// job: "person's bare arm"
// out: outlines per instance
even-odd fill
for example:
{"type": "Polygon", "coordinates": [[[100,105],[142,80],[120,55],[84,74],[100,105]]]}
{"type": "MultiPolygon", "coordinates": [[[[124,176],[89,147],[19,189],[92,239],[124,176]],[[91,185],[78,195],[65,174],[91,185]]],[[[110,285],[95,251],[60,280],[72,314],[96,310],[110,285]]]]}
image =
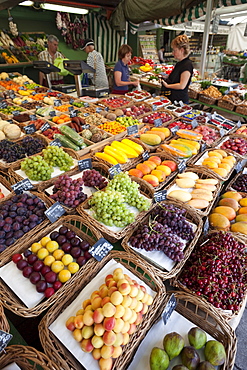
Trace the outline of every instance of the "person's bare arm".
{"type": "Polygon", "coordinates": [[[185,88],[188,82],[191,75],[192,74],[188,71],[184,71],[181,75],[180,77],[180,81],[179,83],[171,84],[166,84],[168,83],[162,80],[162,84],[167,88],[178,90],[183,89],[185,88]]]}
{"type": "Polygon", "coordinates": [[[132,81],[123,81],[121,80],[122,76],[122,72],[118,71],[116,71],[114,72],[114,76],[115,84],[118,86],[126,86],[131,85],[138,86],[139,82],[138,80],[132,81]]]}

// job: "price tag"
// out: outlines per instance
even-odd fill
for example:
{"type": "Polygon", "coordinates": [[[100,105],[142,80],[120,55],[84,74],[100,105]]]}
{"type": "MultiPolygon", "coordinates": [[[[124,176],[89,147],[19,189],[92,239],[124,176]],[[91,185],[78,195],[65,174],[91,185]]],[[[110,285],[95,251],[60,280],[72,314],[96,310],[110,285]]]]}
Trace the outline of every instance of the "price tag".
{"type": "Polygon", "coordinates": [[[177,303],[176,299],[174,294],[172,294],[167,304],[166,305],[165,309],[162,315],[162,318],[165,325],[166,325],[172,313],[176,307],[177,303]]]}
{"type": "Polygon", "coordinates": [[[16,110],[11,112],[13,113],[12,114],[15,116],[19,115],[20,113],[20,111],[16,110]]]}
{"type": "Polygon", "coordinates": [[[154,120],[154,125],[155,127],[159,127],[162,126],[162,119],[160,118],[154,120]]]}
{"type": "Polygon", "coordinates": [[[14,120],[10,119],[6,121],[10,123],[11,123],[12,125],[13,121],[14,120]]]}
{"type": "Polygon", "coordinates": [[[62,104],[61,100],[57,99],[55,100],[54,101],[54,107],[56,107],[62,105],[62,104]]]}
{"type": "Polygon", "coordinates": [[[74,111],[74,107],[73,106],[69,106],[68,109],[69,113],[70,112],[74,111]]]}
{"type": "Polygon", "coordinates": [[[193,119],[191,123],[193,129],[197,127],[198,125],[198,123],[196,119],[193,119]]]}
{"type": "Polygon", "coordinates": [[[207,146],[207,144],[205,143],[201,143],[200,152],[202,152],[206,150],[207,146]]]}
{"type": "Polygon", "coordinates": [[[62,147],[62,145],[59,139],[57,138],[55,139],[52,141],[51,141],[49,145],[51,146],[55,146],[62,147]]]}
{"type": "Polygon", "coordinates": [[[243,167],[243,163],[244,162],[240,161],[236,164],[235,169],[235,170],[238,174],[242,169],[243,167]]]}
{"type": "Polygon", "coordinates": [[[180,173],[184,172],[184,171],[186,168],[186,164],[185,160],[182,160],[178,165],[178,172],[180,173]]]}
{"type": "Polygon", "coordinates": [[[241,121],[239,120],[237,123],[237,127],[240,128],[242,125],[241,121]]]}
{"type": "Polygon", "coordinates": [[[29,190],[33,188],[33,186],[28,178],[27,178],[25,179],[24,179],[17,183],[13,185],[11,185],[11,187],[16,194],[20,194],[24,192],[22,191],[26,191],[29,190]]]}
{"type": "Polygon", "coordinates": [[[29,103],[27,99],[23,101],[22,100],[22,104],[26,104],[29,103]]]}
{"type": "Polygon", "coordinates": [[[32,95],[36,95],[37,94],[34,90],[31,94],[32,95]]]}
{"type": "Polygon", "coordinates": [[[158,106],[157,108],[157,106],[153,104],[152,106],[152,110],[155,111],[157,111],[158,106]]]}
{"type": "Polygon", "coordinates": [[[99,113],[103,110],[99,107],[96,108],[96,113],[99,113]]]}
{"type": "Polygon", "coordinates": [[[167,190],[160,190],[162,191],[158,191],[154,193],[154,201],[156,202],[160,202],[166,200],[167,196],[167,190]]]}
{"type": "Polygon", "coordinates": [[[32,133],[36,132],[36,128],[35,124],[31,124],[24,127],[24,129],[25,133],[28,134],[34,134],[32,133]]]}
{"type": "Polygon", "coordinates": [[[14,99],[16,96],[13,90],[10,90],[10,91],[9,95],[11,99],[14,99]]]}
{"type": "Polygon", "coordinates": [[[84,105],[85,109],[87,107],[89,107],[89,103],[85,102],[84,105]]]}
{"type": "Polygon", "coordinates": [[[47,121],[43,126],[42,125],[40,129],[42,133],[43,132],[49,129],[50,128],[52,127],[50,125],[47,121]]]}
{"type": "Polygon", "coordinates": [[[127,130],[128,135],[132,135],[138,133],[138,125],[131,125],[133,126],[129,126],[128,125],[127,130]]]}
{"type": "Polygon", "coordinates": [[[208,234],[209,226],[209,221],[208,217],[207,217],[204,224],[203,228],[203,232],[206,236],[208,234]]]}
{"type": "Polygon", "coordinates": [[[222,128],[220,128],[220,136],[223,137],[226,133],[224,129],[222,128]]]}
{"type": "Polygon", "coordinates": [[[153,99],[154,98],[157,96],[154,92],[152,95],[153,99]]]}
{"type": "Polygon", "coordinates": [[[108,254],[113,248],[112,244],[105,239],[104,238],[100,238],[89,250],[89,252],[97,261],[101,261],[104,257],[108,255],[108,254]]]}
{"type": "Polygon", "coordinates": [[[52,92],[53,90],[52,89],[48,89],[47,92],[52,92]]]}
{"type": "Polygon", "coordinates": [[[89,116],[89,113],[84,113],[83,116],[85,117],[89,116]]]}
{"type": "Polygon", "coordinates": [[[120,164],[117,164],[108,169],[108,171],[111,177],[112,178],[119,173],[121,173],[122,172],[120,164]]]}
{"type": "Polygon", "coordinates": [[[71,110],[69,115],[71,119],[72,118],[77,116],[77,110],[71,110]]]}
{"type": "Polygon", "coordinates": [[[170,129],[173,135],[174,133],[174,136],[179,129],[179,126],[175,126],[170,129]]]}
{"type": "Polygon", "coordinates": [[[52,117],[56,116],[56,112],[55,111],[51,111],[49,114],[50,117],[52,117]]]}
{"type": "Polygon", "coordinates": [[[13,335],[6,332],[2,330],[0,330],[0,354],[8,344],[13,337],[13,335]]]}
{"type": "Polygon", "coordinates": [[[81,127],[84,131],[85,128],[85,130],[90,128],[90,125],[88,124],[84,124],[86,125],[82,125],[81,127]]]}
{"type": "Polygon", "coordinates": [[[53,223],[59,219],[66,211],[65,210],[59,202],[57,202],[54,204],[44,212],[46,216],[50,221],[52,223],[53,223]]]}
{"type": "Polygon", "coordinates": [[[0,109],[4,109],[7,108],[7,102],[6,101],[2,101],[0,104],[0,109]]]}
{"type": "Polygon", "coordinates": [[[91,158],[85,158],[87,159],[79,160],[78,162],[78,166],[80,171],[82,171],[86,169],[91,169],[92,167],[92,162],[91,158]]]}
{"type": "Polygon", "coordinates": [[[109,107],[105,107],[104,111],[105,109],[105,111],[109,111],[109,107]]]}
{"type": "Polygon", "coordinates": [[[149,155],[148,151],[146,151],[142,153],[142,157],[144,160],[148,160],[149,159],[149,155]]]}
{"type": "Polygon", "coordinates": [[[71,104],[73,104],[74,103],[74,99],[71,98],[69,102],[71,104]]]}
{"type": "Polygon", "coordinates": [[[34,114],[33,116],[32,113],[29,117],[31,118],[29,119],[34,121],[38,119],[36,115],[34,114]]]}
{"type": "Polygon", "coordinates": [[[22,86],[20,86],[19,90],[24,90],[26,89],[22,86]]]}
{"type": "Polygon", "coordinates": [[[164,101],[165,99],[162,95],[160,98],[160,101],[164,101]]]}
{"type": "Polygon", "coordinates": [[[183,107],[184,105],[183,101],[180,100],[179,103],[180,107],[183,107]]]}

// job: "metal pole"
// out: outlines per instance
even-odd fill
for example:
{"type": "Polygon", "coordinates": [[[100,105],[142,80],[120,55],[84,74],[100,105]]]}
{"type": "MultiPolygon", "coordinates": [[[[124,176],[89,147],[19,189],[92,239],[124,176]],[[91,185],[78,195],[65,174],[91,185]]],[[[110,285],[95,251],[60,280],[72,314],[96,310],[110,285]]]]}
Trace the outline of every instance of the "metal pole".
{"type": "Polygon", "coordinates": [[[201,77],[204,78],[205,66],[206,64],[207,50],[209,35],[210,26],[212,7],[212,0],[207,0],[206,16],[205,21],[203,37],[202,48],[201,60],[200,73],[201,77]]]}

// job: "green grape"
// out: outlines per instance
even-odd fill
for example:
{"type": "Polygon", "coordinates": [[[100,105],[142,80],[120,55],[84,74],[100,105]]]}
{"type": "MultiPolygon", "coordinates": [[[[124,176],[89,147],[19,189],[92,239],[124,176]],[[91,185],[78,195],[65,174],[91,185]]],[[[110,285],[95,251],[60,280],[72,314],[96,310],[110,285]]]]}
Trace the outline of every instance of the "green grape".
{"type": "Polygon", "coordinates": [[[51,166],[55,166],[59,167],[60,170],[65,172],[66,171],[70,170],[74,163],[72,157],[61,148],[57,146],[48,146],[48,147],[42,150],[43,155],[46,162],[51,166]]]}
{"type": "Polygon", "coordinates": [[[51,178],[51,173],[53,172],[53,168],[49,166],[42,156],[38,155],[33,157],[24,159],[21,163],[21,168],[25,173],[28,177],[30,179],[36,181],[43,181],[47,180],[51,178]]]}

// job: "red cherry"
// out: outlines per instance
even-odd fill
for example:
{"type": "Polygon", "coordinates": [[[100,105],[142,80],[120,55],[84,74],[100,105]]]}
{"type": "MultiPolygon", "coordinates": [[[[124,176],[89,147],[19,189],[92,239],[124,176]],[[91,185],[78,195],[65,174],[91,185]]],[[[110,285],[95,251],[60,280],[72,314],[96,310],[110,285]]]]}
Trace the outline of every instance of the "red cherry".
{"type": "Polygon", "coordinates": [[[50,287],[46,289],[44,293],[46,298],[50,298],[55,292],[54,288],[50,287]]]}
{"type": "Polygon", "coordinates": [[[17,253],[16,253],[12,256],[12,260],[16,265],[17,262],[23,258],[21,254],[17,253]]]}

